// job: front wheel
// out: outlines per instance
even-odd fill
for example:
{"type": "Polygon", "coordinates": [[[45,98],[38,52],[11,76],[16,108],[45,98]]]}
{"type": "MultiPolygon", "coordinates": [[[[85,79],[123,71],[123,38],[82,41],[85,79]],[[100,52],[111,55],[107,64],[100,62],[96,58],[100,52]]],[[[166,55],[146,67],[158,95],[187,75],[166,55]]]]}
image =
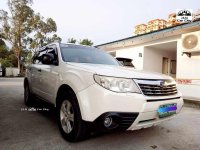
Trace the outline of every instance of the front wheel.
{"type": "Polygon", "coordinates": [[[24,102],[26,106],[34,105],[33,104],[34,96],[33,95],[30,91],[29,85],[27,84],[26,83],[24,90],[24,102]]]}
{"type": "Polygon", "coordinates": [[[58,108],[58,122],[60,131],[63,137],[68,141],[72,142],[79,141],[83,139],[84,139],[86,131],[86,127],[82,119],[78,102],[75,96],[64,96],[61,100],[61,101],[58,108]]]}

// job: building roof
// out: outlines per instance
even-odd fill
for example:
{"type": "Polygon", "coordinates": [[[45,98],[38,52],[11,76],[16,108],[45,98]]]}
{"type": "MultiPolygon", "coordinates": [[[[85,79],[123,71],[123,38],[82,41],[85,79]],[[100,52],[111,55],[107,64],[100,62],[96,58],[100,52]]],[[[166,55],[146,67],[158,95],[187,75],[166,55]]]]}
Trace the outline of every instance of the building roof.
{"type": "MultiPolygon", "coordinates": [[[[135,45],[139,43],[134,41],[135,40],[140,40],[141,42],[146,38],[150,38],[154,40],[158,37],[160,36],[162,37],[166,37],[175,35],[179,35],[185,33],[192,31],[195,31],[200,30],[200,22],[199,20],[194,22],[183,24],[182,24],[175,26],[167,28],[166,28],[159,30],[148,33],[147,33],[140,35],[133,36],[117,40],[106,43],[105,43],[98,45],[94,46],[97,47],[105,47],[121,43],[126,44],[125,43],[126,41],[130,41],[128,42],[133,44],[131,45],[135,45]]],[[[119,44],[121,45],[123,44],[119,44]]]]}

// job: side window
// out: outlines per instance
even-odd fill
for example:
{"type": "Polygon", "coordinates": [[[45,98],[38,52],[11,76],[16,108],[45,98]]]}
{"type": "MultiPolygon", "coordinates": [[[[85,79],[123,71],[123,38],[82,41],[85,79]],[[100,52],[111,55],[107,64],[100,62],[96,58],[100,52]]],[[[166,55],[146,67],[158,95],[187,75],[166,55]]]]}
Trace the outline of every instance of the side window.
{"type": "Polygon", "coordinates": [[[42,62],[41,58],[42,60],[42,55],[46,53],[46,50],[42,51],[39,51],[33,58],[33,64],[42,64],[42,63],[41,60],[42,62]]]}
{"type": "Polygon", "coordinates": [[[51,46],[53,47],[49,47],[47,50],[47,53],[53,54],[54,56],[54,60],[53,61],[58,63],[58,55],[57,51],[56,46],[51,46]]]}
{"type": "Polygon", "coordinates": [[[58,64],[58,55],[57,51],[56,46],[52,45],[54,46],[48,46],[46,47],[42,50],[38,51],[38,53],[36,53],[33,57],[32,63],[35,64],[42,64],[42,55],[48,53],[55,55],[54,56],[53,64],[58,64]]]}

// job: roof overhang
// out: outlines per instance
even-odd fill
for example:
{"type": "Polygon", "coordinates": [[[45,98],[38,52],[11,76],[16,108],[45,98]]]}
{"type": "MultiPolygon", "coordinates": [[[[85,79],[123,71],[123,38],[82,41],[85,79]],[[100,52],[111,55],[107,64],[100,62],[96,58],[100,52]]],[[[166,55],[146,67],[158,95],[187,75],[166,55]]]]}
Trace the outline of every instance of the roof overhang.
{"type": "Polygon", "coordinates": [[[172,36],[180,35],[185,33],[192,32],[200,30],[200,21],[196,21],[191,23],[183,24],[176,26],[168,28],[167,28],[160,30],[149,33],[148,33],[141,35],[134,36],[118,40],[103,44],[98,45],[94,46],[105,50],[112,50],[124,47],[134,46],[136,45],[145,43],[153,41],[159,39],[166,38],[172,36]]]}

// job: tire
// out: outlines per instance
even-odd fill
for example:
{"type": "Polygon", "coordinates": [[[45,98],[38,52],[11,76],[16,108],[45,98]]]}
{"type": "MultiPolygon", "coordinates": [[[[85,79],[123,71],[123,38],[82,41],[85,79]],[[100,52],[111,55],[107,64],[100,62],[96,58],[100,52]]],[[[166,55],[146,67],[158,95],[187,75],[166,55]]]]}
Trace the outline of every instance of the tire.
{"type": "Polygon", "coordinates": [[[29,84],[26,84],[24,88],[24,102],[26,106],[32,106],[34,103],[34,96],[31,92],[29,86],[29,84]]]}
{"type": "Polygon", "coordinates": [[[57,111],[58,115],[58,124],[60,132],[64,139],[65,139],[70,142],[74,142],[79,141],[84,139],[86,134],[86,127],[82,119],[81,115],[80,110],[77,99],[74,93],[72,92],[68,92],[68,94],[63,96],[60,98],[57,111]]]}

